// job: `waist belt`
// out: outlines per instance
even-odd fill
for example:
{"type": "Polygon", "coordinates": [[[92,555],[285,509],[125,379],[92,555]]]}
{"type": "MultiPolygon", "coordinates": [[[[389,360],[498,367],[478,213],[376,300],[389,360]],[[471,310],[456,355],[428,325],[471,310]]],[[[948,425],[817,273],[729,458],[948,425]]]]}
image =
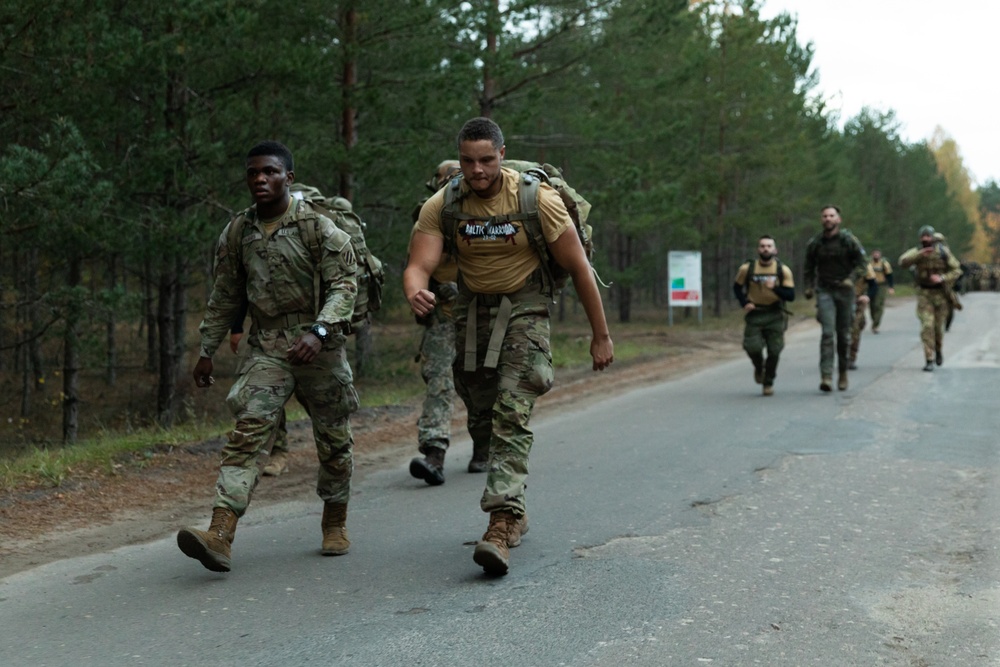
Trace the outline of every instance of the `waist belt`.
{"type": "Polygon", "coordinates": [[[765,305],[758,304],[754,303],[755,310],[765,311],[774,310],[780,310],[784,307],[782,301],[778,301],[773,303],[765,305]]]}
{"type": "Polygon", "coordinates": [[[924,285],[922,283],[920,286],[921,289],[943,289],[945,285],[943,284],[945,283],[939,283],[937,284],[924,285]]]}
{"type": "Polygon", "coordinates": [[[496,318],[493,325],[484,362],[484,368],[495,369],[498,365],[501,348],[510,320],[514,303],[536,302],[547,304],[549,300],[547,296],[537,292],[538,286],[532,282],[513,294],[483,294],[471,293],[467,311],[464,363],[463,367],[466,372],[476,371],[477,349],[477,331],[478,307],[497,308],[496,318]]]}
{"type": "Polygon", "coordinates": [[[315,315],[312,313],[287,313],[274,316],[269,316],[256,312],[252,312],[252,323],[254,330],[262,330],[289,329],[302,324],[312,324],[315,320],[315,315]]]}

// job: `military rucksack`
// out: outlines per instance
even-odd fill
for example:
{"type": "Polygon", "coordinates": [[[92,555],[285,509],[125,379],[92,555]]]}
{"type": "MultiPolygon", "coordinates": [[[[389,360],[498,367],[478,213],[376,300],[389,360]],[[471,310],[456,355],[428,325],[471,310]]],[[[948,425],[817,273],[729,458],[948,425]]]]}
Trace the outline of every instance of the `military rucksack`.
{"type": "MultiPolygon", "coordinates": [[[[316,212],[328,218],[340,229],[349,235],[357,264],[357,295],[350,324],[350,333],[369,322],[372,314],[380,309],[382,301],[382,291],[385,277],[381,262],[369,251],[364,235],[366,225],[353,210],[349,201],[340,197],[327,198],[316,188],[296,183],[291,186],[291,193],[294,198],[307,201],[316,212]]],[[[315,266],[314,277],[315,309],[317,313],[321,306],[319,263],[321,259],[321,245],[319,232],[315,216],[296,214],[295,220],[298,225],[300,237],[309,249],[315,266]]],[[[230,226],[228,243],[230,248],[240,248],[248,210],[239,215],[230,226]]]]}
{"type": "MultiPolygon", "coordinates": [[[[538,191],[541,181],[549,184],[560,196],[572,220],[588,261],[593,262],[594,247],[592,237],[592,227],[587,223],[592,205],[566,182],[559,169],[552,165],[518,160],[504,160],[502,165],[519,172],[520,178],[518,185],[519,213],[502,216],[509,221],[523,221],[525,232],[531,245],[541,257],[543,293],[553,298],[566,284],[570,274],[551,257],[543,233],[537,206],[538,191]]],[[[472,219],[461,213],[461,202],[470,193],[463,183],[463,178],[460,173],[447,184],[442,212],[442,231],[444,235],[445,249],[451,255],[456,254],[455,237],[459,221],[472,219]]]]}
{"type": "Polygon", "coordinates": [[[382,262],[369,250],[364,234],[367,225],[353,209],[351,203],[343,197],[326,197],[315,187],[297,183],[290,186],[292,196],[309,202],[318,212],[332,220],[339,228],[350,236],[358,267],[357,280],[358,292],[351,324],[353,329],[368,323],[372,314],[381,308],[383,287],[385,278],[382,262]]]}

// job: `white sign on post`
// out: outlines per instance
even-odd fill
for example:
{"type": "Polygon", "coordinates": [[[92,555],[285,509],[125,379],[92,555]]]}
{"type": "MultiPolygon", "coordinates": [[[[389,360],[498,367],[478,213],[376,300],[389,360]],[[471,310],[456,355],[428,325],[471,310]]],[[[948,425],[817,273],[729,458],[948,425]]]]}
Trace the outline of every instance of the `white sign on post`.
{"type": "Polygon", "coordinates": [[[668,257],[668,278],[669,282],[668,299],[669,325],[673,324],[672,307],[697,307],[699,311],[699,324],[702,320],[702,310],[703,295],[702,290],[701,251],[670,251],[668,257]]]}

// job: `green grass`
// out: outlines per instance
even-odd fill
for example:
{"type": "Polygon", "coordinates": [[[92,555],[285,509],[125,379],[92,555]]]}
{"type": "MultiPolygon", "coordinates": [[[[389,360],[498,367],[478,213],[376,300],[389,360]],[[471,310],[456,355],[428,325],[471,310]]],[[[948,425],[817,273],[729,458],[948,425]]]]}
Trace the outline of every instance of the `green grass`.
{"type": "Polygon", "coordinates": [[[213,426],[186,424],[170,430],[151,428],[127,434],[109,433],[68,446],[49,449],[35,447],[8,461],[0,461],[0,491],[9,491],[19,488],[32,487],[57,488],[71,478],[107,474],[115,474],[116,470],[126,465],[140,467],[153,458],[154,452],[167,446],[177,446],[216,435],[220,432],[220,425],[213,426]]]}
{"type": "MultiPolygon", "coordinates": [[[[224,411],[225,389],[203,398],[221,408],[216,412],[189,410],[186,421],[169,430],[156,427],[129,428],[127,432],[117,432],[107,427],[71,446],[34,446],[9,459],[0,459],[0,491],[29,488],[57,488],[73,480],[116,474],[125,466],[142,467],[152,460],[156,452],[172,446],[179,447],[222,435],[233,426],[224,411]]],[[[375,342],[378,356],[355,382],[364,408],[417,401],[425,389],[414,356],[419,346],[420,328],[397,326],[379,333],[375,342]]],[[[615,356],[618,363],[670,354],[672,339],[680,332],[716,331],[740,325],[741,313],[726,313],[721,319],[706,315],[700,326],[694,313],[688,316],[678,309],[674,327],[668,327],[665,311],[643,314],[630,323],[609,322],[615,344],[615,356]]],[[[553,362],[557,369],[590,368],[590,329],[583,314],[575,314],[560,322],[552,321],[553,362]]],[[[293,400],[288,407],[288,418],[293,421],[307,418],[304,409],[293,400]]]]}

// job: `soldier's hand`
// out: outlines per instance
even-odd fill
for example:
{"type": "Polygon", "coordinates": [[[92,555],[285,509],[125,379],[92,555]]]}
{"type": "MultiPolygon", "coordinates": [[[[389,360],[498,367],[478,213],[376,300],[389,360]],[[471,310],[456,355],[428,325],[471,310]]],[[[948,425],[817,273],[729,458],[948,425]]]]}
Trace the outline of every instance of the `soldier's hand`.
{"type": "Polygon", "coordinates": [[[807,300],[811,300],[814,296],[814,290],[811,288],[806,288],[804,291],[804,296],[807,300]]]}
{"type": "Polygon", "coordinates": [[[416,316],[423,317],[429,314],[433,311],[436,304],[436,297],[433,292],[426,289],[419,289],[408,299],[411,309],[416,316]]]}
{"type": "Polygon", "coordinates": [[[310,363],[318,356],[322,349],[322,341],[310,332],[306,332],[295,340],[289,349],[286,355],[286,359],[293,365],[302,365],[310,363]]]}
{"type": "Polygon", "coordinates": [[[890,288],[892,287],[888,288],[887,293],[890,295],[894,295],[895,293],[895,292],[894,288],[890,288]]]}
{"type": "Polygon", "coordinates": [[[613,350],[613,342],[610,335],[599,337],[593,337],[590,347],[590,350],[593,361],[593,371],[601,371],[608,367],[614,361],[613,350]]]}
{"type": "Polygon", "coordinates": [[[858,297],[857,302],[859,304],[864,305],[870,303],[870,299],[867,295],[863,295],[858,297]]]}
{"type": "Polygon", "coordinates": [[[230,348],[233,354],[238,354],[238,346],[243,334],[241,333],[232,333],[229,340],[230,348]]]}
{"type": "Polygon", "coordinates": [[[755,310],[756,307],[754,303],[749,301],[743,306],[743,310],[747,313],[751,312],[751,311],[755,310]]]}
{"type": "Polygon", "coordinates": [[[212,377],[214,366],[211,358],[207,357],[200,357],[193,371],[193,377],[198,388],[208,388],[214,384],[214,377],[212,377]]]}

